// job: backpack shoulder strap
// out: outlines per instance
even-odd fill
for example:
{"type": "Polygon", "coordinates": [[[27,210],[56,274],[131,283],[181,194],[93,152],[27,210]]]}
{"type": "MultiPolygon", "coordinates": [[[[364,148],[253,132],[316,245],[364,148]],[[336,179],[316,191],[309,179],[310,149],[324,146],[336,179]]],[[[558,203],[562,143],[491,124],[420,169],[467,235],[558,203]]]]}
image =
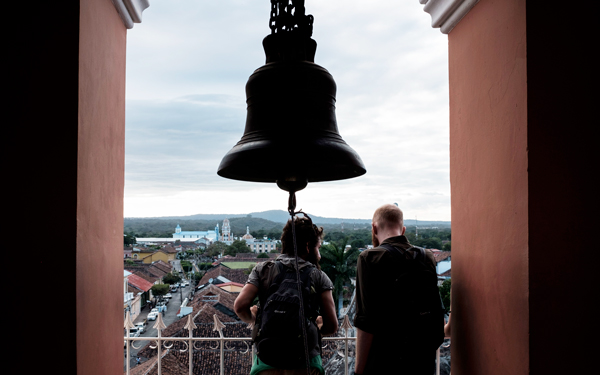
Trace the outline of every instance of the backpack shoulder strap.
{"type": "Polygon", "coordinates": [[[400,249],[390,244],[386,244],[380,244],[379,247],[383,248],[389,252],[393,254],[397,257],[404,258],[407,250],[400,249]]]}
{"type": "Polygon", "coordinates": [[[405,250],[386,243],[379,246],[385,249],[391,253],[397,256],[405,257],[407,252],[414,250],[414,253],[411,254],[412,258],[421,262],[425,262],[425,250],[420,247],[411,245],[411,247],[405,250]]]}
{"type": "Polygon", "coordinates": [[[415,250],[414,257],[414,259],[418,260],[424,263],[426,255],[425,254],[425,249],[421,247],[415,246],[410,246],[412,247],[408,250],[415,250]]]}
{"type": "Polygon", "coordinates": [[[284,264],[280,261],[276,260],[272,262],[274,264],[273,268],[277,268],[278,272],[275,276],[276,277],[272,277],[271,281],[268,286],[267,290],[269,290],[275,285],[281,283],[281,282],[285,275],[285,268],[284,264]]]}

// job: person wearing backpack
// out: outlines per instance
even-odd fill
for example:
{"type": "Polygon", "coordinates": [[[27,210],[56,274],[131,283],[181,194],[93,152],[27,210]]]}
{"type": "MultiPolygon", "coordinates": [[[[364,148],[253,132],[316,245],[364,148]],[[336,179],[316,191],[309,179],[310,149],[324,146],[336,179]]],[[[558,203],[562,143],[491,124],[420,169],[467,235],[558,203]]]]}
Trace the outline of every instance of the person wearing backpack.
{"type": "Polygon", "coordinates": [[[248,281],[234,303],[234,310],[241,320],[253,326],[253,339],[257,354],[253,359],[251,375],[266,375],[325,374],[322,365],[320,339],[322,335],[329,335],[337,332],[338,324],[332,294],[333,284],[326,274],[320,270],[319,262],[320,256],[319,249],[323,235],[323,228],[315,226],[305,213],[303,217],[295,217],[293,223],[295,231],[296,244],[294,248],[294,236],[291,218],[285,225],[281,239],[282,243],[282,254],[275,259],[257,264],[250,274],[248,281]],[[252,304],[257,296],[260,308],[252,304]]]}
{"type": "Polygon", "coordinates": [[[354,324],[357,329],[357,339],[355,375],[373,374],[433,375],[435,371],[436,350],[442,344],[444,337],[444,308],[438,291],[435,261],[432,251],[412,246],[404,235],[406,228],[403,223],[403,213],[396,205],[388,204],[378,208],[375,212],[372,221],[372,236],[374,248],[366,250],[361,253],[357,262],[356,301],[356,312],[354,324]]]}

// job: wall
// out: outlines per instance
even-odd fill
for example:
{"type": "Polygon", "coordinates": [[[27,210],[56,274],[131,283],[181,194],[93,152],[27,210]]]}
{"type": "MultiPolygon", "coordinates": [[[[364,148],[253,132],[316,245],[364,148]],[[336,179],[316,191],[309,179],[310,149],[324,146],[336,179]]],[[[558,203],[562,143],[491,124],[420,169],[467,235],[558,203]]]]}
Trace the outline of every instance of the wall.
{"type": "Polygon", "coordinates": [[[596,177],[599,164],[596,128],[598,127],[598,61],[592,57],[597,44],[597,23],[588,17],[596,14],[590,3],[572,4],[543,4],[527,1],[528,150],[529,218],[530,370],[531,374],[581,374],[597,372],[595,343],[599,327],[595,297],[596,283],[595,255],[599,246],[595,235],[598,231],[600,206],[596,177]]]}
{"type": "Polygon", "coordinates": [[[45,373],[49,371],[64,374],[117,374],[123,371],[122,335],[123,277],[122,251],[123,241],[124,124],[125,104],[125,65],[126,29],[110,0],[82,0],[73,2],[43,2],[36,4],[23,3],[20,13],[27,15],[19,25],[23,30],[14,34],[22,51],[10,54],[17,59],[17,89],[11,95],[18,100],[10,110],[15,112],[17,121],[7,139],[6,146],[17,169],[6,174],[16,183],[11,201],[16,205],[9,210],[14,221],[35,228],[39,238],[50,239],[49,245],[35,246],[21,257],[26,264],[23,288],[27,293],[21,315],[27,345],[35,351],[22,351],[28,357],[15,361],[20,373],[45,373]],[[36,340],[40,333],[40,323],[59,338],[50,342],[36,340]]]}
{"type": "Polygon", "coordinates": [[[597,227],[598,198],[595,177],[598,164],[596,138],[592,133],[597,123],[596,62],[591,56],[596,41],[593,23],[584,16],[593,12],[584,6],[517,0],[481,0],[449,35],[450,135],[453,242],[453,303],[452,374],[581,374],[594,372],[594,336],[597,318],[592,294],[595,289],[593,261],[597,227]]]}
{"type": "Polygon", "coordinates": [[[122,352],[120,335],[122,331],[122,296],[114,291],[119,290],[122,276],[124,155],[125,116],[125,76],[126,30],[111,1],[105,0],[82,0],[80,12],[79,65],[79,93],[77,181],[77,365],[79,374],[114,374],[122,371],[122,352]]]}
{"type": "Polygon", "coordinates": [[[485,375],[527,374],[529,365],[528,276],[528,219],[527,99],[525,2],[515,0],[503,1],[483,0],[475,6],[449,35],[450,135],[450,161],[452,212],[452,310],[453,314],[452,373],[485,375]]]}
{"type": "Polygon", "coordinates": [[[157,251],[157,252],[147,255],[146,254],[144,258],[142,258],[143,263],[148,264],[161,260],[166,263],[169,263],[169,260],[174,260],[174,255],[170,254],[167,254],[161,251],[157,251]]]}

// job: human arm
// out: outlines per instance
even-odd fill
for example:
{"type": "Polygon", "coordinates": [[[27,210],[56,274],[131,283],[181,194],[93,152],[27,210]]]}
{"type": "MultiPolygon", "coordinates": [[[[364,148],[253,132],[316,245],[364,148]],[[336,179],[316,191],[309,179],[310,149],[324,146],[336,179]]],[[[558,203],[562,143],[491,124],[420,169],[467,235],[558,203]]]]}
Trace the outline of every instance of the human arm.
{"type": "Polygon", "coordinates": [[[320,330],[322,335],[328,335],[332,334],[336,332],[338,328],[338,322],[331,290],[326,290],[321,293],[321,298],[322,320],[323,324],[320,330]]]}
{"type": "Polygon", "coordinates": [[[243,321],[249,324],[254,324],[256,317],[256,313],[257,309],[251,309],[252,303],[258,294],[258,287],[252,284],[246,284],[236,299],[234,303],[234,310],[238,317],[243,321]]]}
{"type": "Polygon", "coordinates": [[[450,337],[451,335],[451,323],[450,325],[451,317],[451,312],[448,317],[448,321],[444,326],[444,333],[445,337],[450,337]]]}
{"type": "Polygon", "coordinates": [[[356,296],[356,314],[354,324],[357,330],[356,352],[355,373],[362,374],[364,371],[372,344],[373,340],[374,318],[372,314],[373,309],[378,309],[372,304],[377,301],[372,299],[372,293],[368,293],[368,288],[371,284],[372,273],[369,268],[369,263],[366,259],[365,253],[360,255],[357,263],[356,296]]]}
{"type": "Polygon", "coordinates": [[[370,349],[372,344],[373,338],[373,334],[367,332],[360,329],[361,328],[356,328],[357,330],[356,352],[355,373],[358,374],[362,374],[364,371],[370,349]]]}

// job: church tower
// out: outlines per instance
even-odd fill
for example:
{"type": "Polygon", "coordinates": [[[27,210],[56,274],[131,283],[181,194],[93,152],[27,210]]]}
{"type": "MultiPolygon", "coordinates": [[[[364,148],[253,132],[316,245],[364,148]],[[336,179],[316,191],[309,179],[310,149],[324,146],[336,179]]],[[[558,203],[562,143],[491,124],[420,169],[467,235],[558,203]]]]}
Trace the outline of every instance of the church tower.
{"type": "Polygon", "coordinates": [[[230,224],[228,219],[224,219],[222,227],[222,237],[221,237],[223,242],[230,241],[232,241],[230,228],[230,224]]]}

